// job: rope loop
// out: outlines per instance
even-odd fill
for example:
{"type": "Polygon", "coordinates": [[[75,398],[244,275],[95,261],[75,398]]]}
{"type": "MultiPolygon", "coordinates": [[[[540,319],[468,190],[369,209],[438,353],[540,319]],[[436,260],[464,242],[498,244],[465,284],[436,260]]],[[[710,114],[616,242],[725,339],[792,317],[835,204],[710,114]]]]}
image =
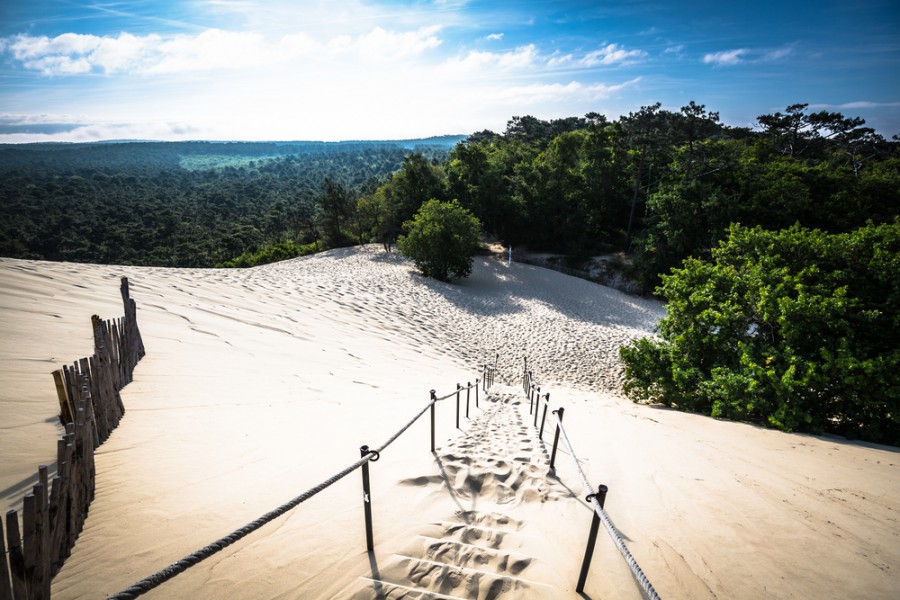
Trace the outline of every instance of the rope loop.
{"type": "Polygon", "coordinates": [[[595,493],[591,493],[586,496],[586,501],[587,503],[591,503],[592,500],[596,498],[596,494],[595,493]]]}
{"type": "Polygon", "coordinates": [[[370,459],[369,457],[370,462],[375,462],[379,460],[380,458],[380,454],[378,451],[374,450],[370,450],[369,453],[370,459]]]}

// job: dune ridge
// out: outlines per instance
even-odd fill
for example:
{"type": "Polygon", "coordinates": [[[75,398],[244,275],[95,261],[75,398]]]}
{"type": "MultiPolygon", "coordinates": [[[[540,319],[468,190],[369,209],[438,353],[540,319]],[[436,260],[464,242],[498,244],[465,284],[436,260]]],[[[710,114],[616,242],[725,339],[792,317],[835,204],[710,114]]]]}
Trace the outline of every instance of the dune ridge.
{"type": "MultiPolygon", "coordinates": [[[[123,396],[127,415],[97,456],[98,490],[83,532],[68,562],[53,583],[54,598],[92,598],[112,594],[257,517],[358,459],[361,444],[376,447],[428,401],[430,388],[444,394],[478,376],[479,365],[500,359],[497,393],[455,431],[451,404],[437,407],[438,452],[428,452],[428,425],[418,422],[371,467],[376,553],[365,553],[359,478],[352,475],[280,519],[152,592],[146,597],[343,598],[378,568],[440,590],[440,559],[456,568],[510,575],[572,597],[591,514],[569,455],[557,456],[556,480],[542,472],[541,445],[526,445],[536,434],[516,401],[516,384],[526,355],[553,406],[565,406],[567,427],[589,480],[610,485],[606,508],[661,597],[721,598],[856,597],[891,598],[900,585],[895,565],[900,563],[898,449],[812,436],[794,435],[631,403],[621,397],[617,348],[622,342],[651,332],[664,307],[545,269],[476,258],[472,278],[452,285],[422,279],[402,257],[364,246],[246,270],[162,269],[0,260],[0,414],[3,499],[9,502],[40,462],[51,462],[58,430],[50,369],[90,352],[89,317],[119,314],[118,278],[128,275],[147,352],[123,396]],[[504,543],[491,550],[470,542],[503,535],[504,543]]],[[[586,591],[592,597],[639,597],[621,558],[602,533],[586,591]]],[[[475,587],[517,597],[494,580],[486,577],[475,587]]],[[[446,584],[450,596],[467,588],[446,584]]]]}

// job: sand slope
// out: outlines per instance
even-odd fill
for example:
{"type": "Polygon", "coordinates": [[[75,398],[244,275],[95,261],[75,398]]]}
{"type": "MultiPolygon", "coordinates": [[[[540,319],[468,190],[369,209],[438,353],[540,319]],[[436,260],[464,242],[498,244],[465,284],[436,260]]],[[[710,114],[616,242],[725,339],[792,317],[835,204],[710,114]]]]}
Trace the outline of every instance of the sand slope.
{"type": "MultiPolygon", "coordinates": [[[[430,388],[444,394],[478,376],[478,366],[495,358],[506,381],[455,431],[451,401],[438,406],[438,450],[430,454],[427,415],[371,465],[376,553],[365,553],[359,475],[353,474],[283,517],[147,595],[151,597],[307,598],[401,596],[414,586],[457,597],[571,597],[591,516],[568,452],[560,453],[556,478],[548,477],[545,453],[514,385],[526,354],[553,405],[565,405],[567,425],[590,481],[609,485],[607,509],[658,592],[665,598],[893,597],[900,585],[899,456],[896,449],[778,432],[633,404],[619,396],[618,345],[650,331],[664,311],[660,305],[540,268],[478,259],[472,277],[456,286],[422,279],[400,257],[369,248],[344,250],[248,270],[183,270],[62,264],[0,259],[0,490],[7,505],[18,502],[37,463],[52,463],[58,428],[51,370],[91,352],[90,315],[120,316],[118,277],[129,276],[147,353],[123,395],[126,418],[97,455],[98,489],[85,530],[52,590],[57,598],[97,598],[111,594],[276,507],[359,458],[359,445],[380,445],[427,401],[430,388]]],[[[621,558],[603,534],[586,591],[592,597],[639,597],[621,558]]]]}

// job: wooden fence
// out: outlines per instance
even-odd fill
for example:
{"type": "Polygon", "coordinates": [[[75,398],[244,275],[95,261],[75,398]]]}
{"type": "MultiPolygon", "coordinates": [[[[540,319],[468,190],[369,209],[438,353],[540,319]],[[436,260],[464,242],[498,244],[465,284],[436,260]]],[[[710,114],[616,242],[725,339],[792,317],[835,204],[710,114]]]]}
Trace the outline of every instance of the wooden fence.
{"type": "Polygon", "coordinates": [[[9,510],[4,523],[0,521],[0,600],[49,600],[51,579],[61,568],[82,529],[95,488],[94,450],[107,439],[124,414],[124,406],[118,392],[131,381],[134,368],[145,352],[136,319],[136,304],[130,296],[127,277],[121,279],[121,290],[125,315],[111,322],[92,316],[95,352],[92,357],[84,358],[52,373],[60,405],[60,419],[66,431],[57,444],[57,472],[51,479],[47,465],[38,466],[38,482],[24,498],[21,520],[17,511],[9,510]]]}

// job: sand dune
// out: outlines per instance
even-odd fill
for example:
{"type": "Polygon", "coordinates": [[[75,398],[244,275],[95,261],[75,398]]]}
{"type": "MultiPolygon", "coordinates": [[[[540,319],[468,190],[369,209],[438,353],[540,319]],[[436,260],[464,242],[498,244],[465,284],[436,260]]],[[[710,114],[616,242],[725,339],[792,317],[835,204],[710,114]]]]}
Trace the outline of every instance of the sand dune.
{"type": "MultiPolygon", "coordinates": [[[[361,444],[380,445],[427,402],[432,387],[442,394],[477,378],[480,365],[497,360],[502,381],[455,430],[452,399],[437,406],[437,450],[430,453],[428,418],[421,419],[371,466],[375,553],[366,553],[359,474],[353,474],[279,519],[146,595],[155,598],[415,598],[572,598],[590,518],[584,491],[567,450],[561,449],[556,474],[549,472],[547,443],[539,440],[516,383],[526,354],[553,406],[565,406],[567,426],[587,477],[610,488],[606,507],[642,568],[663,598],[894,597],[900,586],[900,478],[898,449],[773,431],[633,404],[620,397],[619,344],[649,332],[664,312],[661,305],[539,268],[478,258],[472,277],[454,286],[422,278],[400,257],[366,246],[245,270],[191,270],[81,265],[0,259],[0,492],[7,507],[19,502],[38,463],[52,464],[59,430],[51,370],[92,352],[89,316],[119,317],[118,277],[129,276],[147,353],[122,395],[127,415],[97,456],[98,489],[84,532],[52,588],[56,598],[98,598],[112,594],[265,513],[357,460],[361,444]]],[[[638,589],[610,540],[602,532],[585,593],[594,598],[638,598],[638,589]]]]}

